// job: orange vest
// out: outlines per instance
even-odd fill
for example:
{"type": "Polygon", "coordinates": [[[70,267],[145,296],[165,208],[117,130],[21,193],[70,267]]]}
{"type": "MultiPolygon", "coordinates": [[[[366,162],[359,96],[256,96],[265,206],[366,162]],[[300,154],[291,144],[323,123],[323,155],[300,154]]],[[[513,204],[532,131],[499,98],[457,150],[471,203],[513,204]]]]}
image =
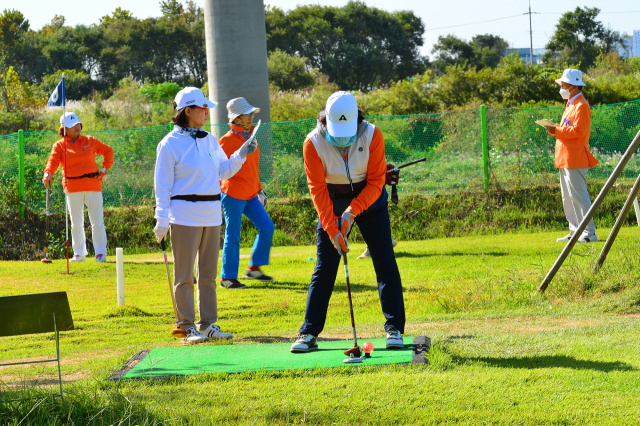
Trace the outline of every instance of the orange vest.
{"type": "Polygon", "coordinates": [[[581,93],[572,103],[567,105],[562,118],[562,122],[556,126],[555,133],[556,138],[554,167],[559,168],[588,168],[593,167],[598,164],[598,160],[589,152],[589,140],[591,125],[591,113],[589,104],[581,93]]]}
{"type": "Polygon", "coordinates": [[[63,182],[63,187],[66,187],[68,193],[80,192],[102,192],[102,180],[95,178],[67,179],[66,176],[75,177],[84,175],[94,173],[99,171],[95,158],[96,154],[104,157],[103,167],[108,170],[112,167],[114,160],[114,152],[112,148],[101,142],[97,138],[90,136],[80,135],[74,143],[71,138],[67,136],[56,142],[53,146],[51,154],[44,172],[48,173],[52,176],[57,170],[60,165],[62,166],[63,182]],[[65,162],[65,149],[66,151],[66,165],[65,162]]]}
{"type": "MultiPolygon", "coordinates": [[[[246,161],[238,172],[232,178],[220,181],[221,191],[234,198],[242,200],[248,200],[256,196],[258,191],[262,189],[259,175],[260,145],[254,153],[248,155],[246,161]]],[[[244,130],[242,126],[237,126],[230,123],[231,130],[219,139],[219,143],[226,154],[228,158],[241,147],[245,142],[243,134],[244,130]]]]}

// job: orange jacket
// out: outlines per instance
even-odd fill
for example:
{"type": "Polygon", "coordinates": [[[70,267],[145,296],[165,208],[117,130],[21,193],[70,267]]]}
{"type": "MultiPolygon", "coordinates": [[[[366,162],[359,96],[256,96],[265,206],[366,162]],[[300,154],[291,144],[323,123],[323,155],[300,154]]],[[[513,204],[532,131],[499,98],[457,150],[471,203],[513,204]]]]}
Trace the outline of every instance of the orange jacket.
{"type": "Polygon", "coordinates": [[[591,125],[591,113],[589,104],[581,93],[572,103],[567,105],[560,124],[556,125],[555,132],[556,141],[554,166],[557,168],[588,168],[593,167],[598,164],[598,160],[589,152],[589,140],[591,125]]]}
{"type": "MultiPolygon", "coordinates": [[[[309,190],[323,228],[329,235],[335,235],[338,231],[336,220],[333,210],[333,203],[328,192],[323,163],[311,139],[307,136],[303,145],[303,154],[309,190]]],[[[349,206],[356,216],[370,207],[380,196],[385,183],[386,173],[385,147],[382,132],[376,126],[369,148],[369,158],[367,166],[367,175],[366,180],[367,184],[356,198],[354,198],[349,206]]]]}
{"type": "Polygon", "coordinates": [[[114,161],[114,152],[112,148],[101,142],[97,138],[90,136],[80,135],[74,143],[71,138],[67,136],[56,142],[53,146],[51,154],[44,172],[48,173],[52,176],[57,170],[60,164],[62,166],[63,180],[63,187],[67,187],[67,192],[71,193],[87,191],[92,192],[102,192],[102,180],[95,178],[66,179],[67,176],[71,177],[75,177],[97,172],[99,171],[95,157],[96,154],[104,157],[103,167],[109,171],[114,161]],[[65,147],[66,149],[66,167],[65,164],[65,147]]]}
{"type": "MultiPolygon", "coordinates": [[[[242,200],[248,200],[256,196],[262,188],[259,176],[259,169],[260,149],[259,144],[257,150],[253,153],[248,155],[246,161],[240,170],[231,178],[220,182],[222,192],[234,198],[242,200]]],[[[245,142],[243,127],[230,124],[231,130],[219,139],[219,143],[226,154],[228,158],[241,147],[245,142]]]]}

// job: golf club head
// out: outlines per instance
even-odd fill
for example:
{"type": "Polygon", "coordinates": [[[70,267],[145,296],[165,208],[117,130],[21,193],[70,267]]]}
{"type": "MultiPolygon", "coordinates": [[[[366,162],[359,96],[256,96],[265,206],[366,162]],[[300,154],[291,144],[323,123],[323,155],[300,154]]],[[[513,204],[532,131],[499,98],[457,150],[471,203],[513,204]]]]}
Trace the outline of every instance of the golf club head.
{"type": "Polygon", "coordinates": [[[356,357],[352,358],[347,358],[343,360],[343,363],[349,363],[347,364],[356,363],[361,363],[363,359],[360,357],[356,357]]]}
{"type": "Polygon", "coordinates": [[[357,357],[361,357],[361,352],[359,347],[357,346],[356,346],[351,349],[347,350],[344,351],[344,354],[347,355],[357,357]]]}
{"type": "Polygon", "coordinates": [[[45,258],[41,259],[41,262],[44,263],[51,264],[52,262],[51,260],[47,258],[45,258]]]}
{"type": "Polygon", "coordinates": [[[179,328],[175,328],[177,329],[172,329],[171,334],[173,337],[180,338],[185,338],[187,335],[186,331],[179,328]]]}

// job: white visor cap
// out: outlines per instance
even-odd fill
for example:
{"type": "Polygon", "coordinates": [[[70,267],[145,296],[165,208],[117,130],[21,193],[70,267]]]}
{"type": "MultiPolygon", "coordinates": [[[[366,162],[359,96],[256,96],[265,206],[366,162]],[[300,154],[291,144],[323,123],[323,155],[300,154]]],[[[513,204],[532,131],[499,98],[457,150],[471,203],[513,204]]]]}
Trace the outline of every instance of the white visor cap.
{"type": "Polygon", "coordinates": [[[82,124],[77,115],[73,112],[66,112],[66,114],[60,117],[60,125],[65,127],[70,128],[74,126],[79,123],[82,124]]]}
{"type": "Polygon", "coordinates": [[[214,108],[217,104],[217,102],[213,102],[207,99],[204,95],[201,90],[195,87],[186,87],[178,92],[175,98],[175,102],[178,110],[191,106],[197,106],[207,108],[214,108]]]}
{"type": "Polygon", "coordinates": [[[576,69],[565,69],[561,78],[555,80],[556,84],[560,84],[563,82],[573,85],[578,86],[585,86],[585,84],[582,80],[582,72],[576,69]]]}
{"type": "Polygon", "coordinates": [[[327,130],[330,135],[334,137],[351,137],[357,134],[358,122],[358,107],[356,98],[353,94],[343,91],[339,91],[330,96],[326,104],[327,130]]]}
{"type": "Polygon", "coordinates": [[[229,122],[233,122],[234,119],[243,114],[251,114],[255,112],[257,113],[260,112],[260,108],[253,107],[247,102],[245,98],[239,97],[240,98],[231,99],[227,104],[228,116],[229,122]]]}

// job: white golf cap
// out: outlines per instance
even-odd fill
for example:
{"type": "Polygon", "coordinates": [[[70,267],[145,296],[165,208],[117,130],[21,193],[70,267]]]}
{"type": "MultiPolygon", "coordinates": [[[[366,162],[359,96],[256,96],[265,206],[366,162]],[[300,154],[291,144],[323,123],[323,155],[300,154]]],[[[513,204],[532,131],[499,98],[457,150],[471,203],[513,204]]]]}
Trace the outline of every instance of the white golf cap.
{"type": "Polygon", "coordinates": [[[79,123],[82,124],[82,123],[79,119],[76,113],[72,112],[66,112],[66,114],[60,117],[60,122],[61,126],[64,126],[68,128],[72,127],[79,123]]]}
{"type": "Polygon", "coordinates": [[[177,105],[177,109],[179,110],[186,107],[193,106],[197,106],[207,108],[214,108],[217,104],[217,102],[213,102],[207,99],[204,95],[201,90],[195,87],[186,87],[178,92],[175,98],[175,102],[177,105]]]}
{"type": "Polygon", "coordinates": [[[578,70],[574,69],[565,69],[561,78],[555,80],[556,84],[560,84],[563,82],[577,86],[585,86],[585,84],[582,80],[582,72],[578,70]]]}
{"type": "Polygon", "coordinates": [[[350,137],[356,135],[358,125],[357,121],[358,117],[358,107],[356,97],[350,93],[343,91],[339,91],[330,96],[326,104],[327,129],[329,134],[334,137],[350,137]]]}
{"type": "Polygon", "coordinates": [[[243,114],[251,114],[255,112],[260,112],[260,108],[253,107],[247,102],[245,98],[239,97],[240,98],[231,99],[227,104],[229,122],[231,122],[237,117],[243,114]]]}

